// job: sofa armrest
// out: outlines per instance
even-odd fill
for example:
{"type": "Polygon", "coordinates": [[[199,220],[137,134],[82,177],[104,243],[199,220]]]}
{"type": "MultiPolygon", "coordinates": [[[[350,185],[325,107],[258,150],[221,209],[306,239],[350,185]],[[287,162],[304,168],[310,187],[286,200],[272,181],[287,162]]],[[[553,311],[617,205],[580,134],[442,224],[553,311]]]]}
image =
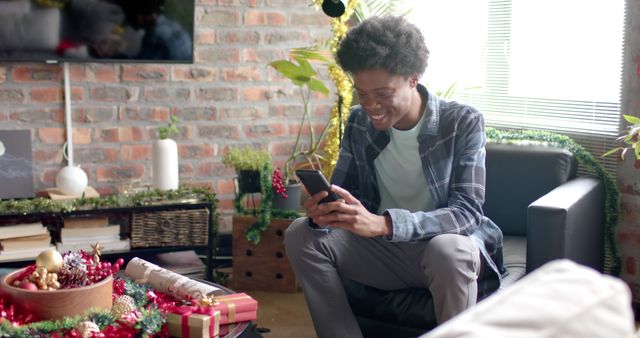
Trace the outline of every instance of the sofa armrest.
{"type": "Polygon", "coordinates": [[[578,177],[559,186],[534,202],[528,207],[527,216],[527,273],[554,259],[567,258],[601,271],[603,267],[604,223],[604,184],[599,180],[592,177],[578,177]]]}

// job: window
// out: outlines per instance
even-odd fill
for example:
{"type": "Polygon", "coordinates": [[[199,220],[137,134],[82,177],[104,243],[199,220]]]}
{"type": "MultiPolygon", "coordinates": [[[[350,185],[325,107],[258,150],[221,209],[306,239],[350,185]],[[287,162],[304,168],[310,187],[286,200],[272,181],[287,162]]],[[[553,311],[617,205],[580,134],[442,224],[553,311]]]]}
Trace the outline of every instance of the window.
{"type": "MultiPolygon", "coordinates": [[[[416,2],[409,19],[423,30],[431,55],[429,65],[422,80],[433,91],[438,92],[456,84],[455,99],[474,105],[484,113],[487,126],[514,129],[542,129],[567,135],[589,149],[596,158],[615,145],[619,125],[625,0],[423,0],[416,2]]],[[[602,160],[606,168],[614,174],[616,169],[616,158],[610,157],[602,160]]]]}

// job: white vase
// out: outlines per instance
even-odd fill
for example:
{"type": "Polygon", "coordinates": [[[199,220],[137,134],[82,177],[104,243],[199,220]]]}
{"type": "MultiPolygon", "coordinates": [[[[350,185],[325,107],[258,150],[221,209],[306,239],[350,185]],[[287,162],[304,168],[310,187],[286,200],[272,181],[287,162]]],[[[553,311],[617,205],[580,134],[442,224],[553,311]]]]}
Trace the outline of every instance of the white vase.
{"type": "Polygon", "coordinates": [[[171,139],[164,139],[160,140],[156,140],[153,145],[153,163],[152,167],[153,185],[156,189],[165,190],[174,190],[178,189],[179,181],[178,151],[176,142],[171,139]]]}

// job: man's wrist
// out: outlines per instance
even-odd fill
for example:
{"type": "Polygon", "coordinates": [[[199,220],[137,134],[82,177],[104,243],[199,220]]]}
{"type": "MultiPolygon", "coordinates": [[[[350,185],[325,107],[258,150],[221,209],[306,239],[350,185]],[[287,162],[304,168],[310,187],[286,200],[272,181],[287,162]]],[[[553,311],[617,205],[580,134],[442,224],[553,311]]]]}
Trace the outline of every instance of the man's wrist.
{"type": "Polygon", "coordinates": [[[393,233],[393,223],[391,218],[389,214],[385,214],[383,215],[385,226],[385,231],[384,235],[390,237],[392,237],[393,233]]]}

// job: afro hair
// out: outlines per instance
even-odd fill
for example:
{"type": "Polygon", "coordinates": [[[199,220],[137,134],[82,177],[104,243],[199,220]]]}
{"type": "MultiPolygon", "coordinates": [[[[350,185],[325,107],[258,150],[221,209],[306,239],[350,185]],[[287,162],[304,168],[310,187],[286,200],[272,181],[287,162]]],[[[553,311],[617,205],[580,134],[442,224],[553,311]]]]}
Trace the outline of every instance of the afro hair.
{"type": "Polygon", "coordinates": [[[355,74],[362,70],[375,69],[382,69],[391,74],[410,76],[415,74],[422,75],[427,67],[429,52],[421,32],[418,28],[401,17],[391,16],[372,17],[365,20],[358,25],[349,30],[346,36],[342,41],[337,52],[337,60],[342,69],[351,74],[355,74]]]}

